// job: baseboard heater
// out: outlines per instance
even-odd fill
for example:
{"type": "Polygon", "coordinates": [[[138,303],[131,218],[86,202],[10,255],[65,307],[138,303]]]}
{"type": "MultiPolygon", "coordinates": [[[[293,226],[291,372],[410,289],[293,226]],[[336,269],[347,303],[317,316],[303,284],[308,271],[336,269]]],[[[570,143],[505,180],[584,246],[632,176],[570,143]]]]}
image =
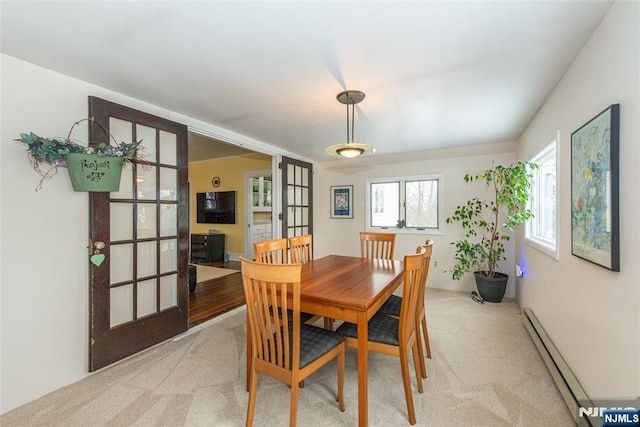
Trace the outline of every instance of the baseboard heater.
{"type": "Polygon", "coordinates": [[[602,427],[602,419],[598,416],[579,415],[579,407],[590,408],[595,406],[586,393],[559,352],[530,308],[523,308],[523,321],[525,326],[536,346],[543,360],[550,372],[555,382],[577,425],[579,426],[602,427]]]}

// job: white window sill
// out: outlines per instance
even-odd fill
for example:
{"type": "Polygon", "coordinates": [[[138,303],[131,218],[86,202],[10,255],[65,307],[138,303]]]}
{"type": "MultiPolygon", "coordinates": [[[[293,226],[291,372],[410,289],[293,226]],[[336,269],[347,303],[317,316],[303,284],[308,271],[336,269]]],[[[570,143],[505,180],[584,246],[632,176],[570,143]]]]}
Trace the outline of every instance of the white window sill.
{"type": "Polygon", "coordinates": [[[371,232],[390,233],[416,235],[444,235],[441,229],[421,229],[423,230],[413,228],[407,229],[405,228],[401,229],[394,227],[367,227],[366,231],[371,232]]]}
{"type": "Polygon", "coordinates": [[[525,237],[525,244],[539,251],[555,260],[559,260],[559,253],[557,249],[543,243],[537,240],[533,239],[529,237],[525,237]]]}

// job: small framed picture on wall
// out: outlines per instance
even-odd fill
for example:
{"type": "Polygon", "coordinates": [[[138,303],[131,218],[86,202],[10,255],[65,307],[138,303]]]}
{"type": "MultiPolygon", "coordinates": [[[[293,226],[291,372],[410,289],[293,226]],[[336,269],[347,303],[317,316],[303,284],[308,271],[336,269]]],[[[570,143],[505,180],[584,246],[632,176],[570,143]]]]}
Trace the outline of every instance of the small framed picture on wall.
{"type": "Polygon", "coordinates": [[[331,205],[331,218],[353,218],[353,185],[347,185],[345,186],[334,186],[330,187],[331,205]]]}

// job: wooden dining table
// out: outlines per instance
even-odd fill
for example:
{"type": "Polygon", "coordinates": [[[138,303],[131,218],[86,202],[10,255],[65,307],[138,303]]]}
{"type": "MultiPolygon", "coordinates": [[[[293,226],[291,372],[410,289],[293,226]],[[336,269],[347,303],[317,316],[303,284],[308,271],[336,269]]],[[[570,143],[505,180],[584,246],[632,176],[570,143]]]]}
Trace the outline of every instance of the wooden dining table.
{"type": "Polygon", "coordinates": [[[300,311],[356,324],[358,331],[357,355],[358,359],[358,426],[367,426],[368,422],[368,321],[399,286],[403,279],[403,261],[393,260],[373,259],[336,255],[329,255],[302,265],[301,278],[301,292],[300,311]]]}
{"type": "Polygon", "coordinates": [[[357,324],[358,332],[357,356],[358,360],[358,426],[367,426],[368,422],[368,321],[379,310],[382,305],[401,284],[403,279],[403,262],[398,260],[370,259],[348,256],[330,255],[303,265],[301,275],[301,296],[300,309],[304,312],[357,324]]]}

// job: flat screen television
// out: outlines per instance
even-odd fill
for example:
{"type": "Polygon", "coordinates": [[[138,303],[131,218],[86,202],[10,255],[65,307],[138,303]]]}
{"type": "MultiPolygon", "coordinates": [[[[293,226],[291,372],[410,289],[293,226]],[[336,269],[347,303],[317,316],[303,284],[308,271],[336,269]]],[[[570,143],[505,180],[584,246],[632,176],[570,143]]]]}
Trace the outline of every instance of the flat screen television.
{"type": "Polygon", "coordinates": [[[219,191],[217,192],[211,192],[197,193],[197,223],[226,224],[236,224],[235,191],[219,191]]]}

